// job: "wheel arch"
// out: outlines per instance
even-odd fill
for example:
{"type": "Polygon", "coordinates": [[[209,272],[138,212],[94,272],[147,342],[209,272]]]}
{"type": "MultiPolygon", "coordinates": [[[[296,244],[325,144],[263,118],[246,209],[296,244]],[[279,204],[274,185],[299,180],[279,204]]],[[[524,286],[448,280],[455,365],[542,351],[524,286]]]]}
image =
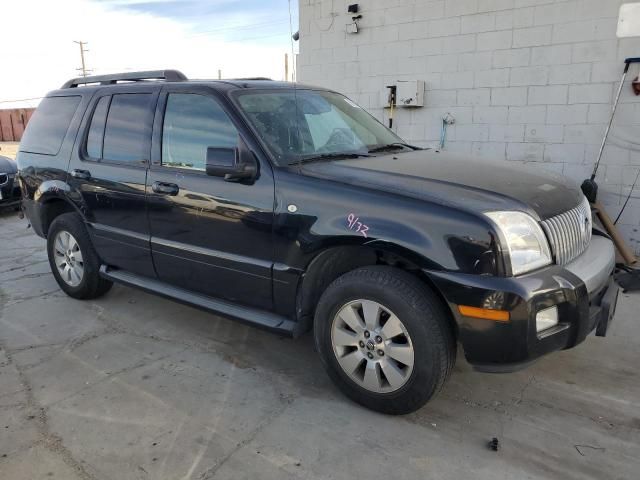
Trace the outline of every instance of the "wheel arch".
{"type": "Polygon", "coordinates": [[[80,213],[79,209],[69,200],[61,196],[51,196],[41,200],[40,203],[41,226],[43,235],[46,237],[50,227],[54,220],[59,216],[65,213],[80,213]]]}
{"type": "Polygon", "coordinates": [[[319,252],[309,263],[306,268],[298,287],[296,302],[297,315],[303,331],[308,330],[312,327],[316,308],[322,294],[331,283],[339,277],[358,268],[374,265],[387,265],[407,272],[416,277],[439,298],[448,315],[447,319],[456,338],[458,337],[457,325],[450,307],[443,294],[425,272],[425,268],[434,267],[435,263],[399,245],[389,242],[377,240],[360,244],[352,244],[332,245],[319,252]]]}

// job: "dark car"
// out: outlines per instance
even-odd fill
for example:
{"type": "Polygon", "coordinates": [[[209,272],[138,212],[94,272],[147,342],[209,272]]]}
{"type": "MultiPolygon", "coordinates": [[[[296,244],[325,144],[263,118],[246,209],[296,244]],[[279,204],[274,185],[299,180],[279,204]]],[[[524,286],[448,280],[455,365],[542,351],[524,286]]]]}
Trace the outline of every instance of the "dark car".
{"type": "Polygon", "coordinates": [[[388,413],[407,413],[420,407],[442,387],[452,371],[459,343],[468,362],[480,371],[501,372],[516,370],[551,352],[576,346],[592,331],[604,337],[619,293],[613,282],[614,248],[608,236],[592,224],[591,208],[578,186],[561,176],[448,155],[409,145],[345,96],[324,89],[264,80],[189,81],[177,71],[130,73],[71,80],[43,100],[29,124],[17,157],[24,209],[36,232],[46,239],[52,272],[64,292],[77,299],[95,298],[107,292],[115,281],[284,334],[298,336],[313,328],[316,346],[329,375],[350,398],[372,409],[388,413]]]}
{"type": "Polygon", "coordinates": [[[17,170],[16,162],[5,156],[0,156],[0,209],[7,207],[17,207],[20,205],[21,197],[20,189],[15,181],[17,170]]]}

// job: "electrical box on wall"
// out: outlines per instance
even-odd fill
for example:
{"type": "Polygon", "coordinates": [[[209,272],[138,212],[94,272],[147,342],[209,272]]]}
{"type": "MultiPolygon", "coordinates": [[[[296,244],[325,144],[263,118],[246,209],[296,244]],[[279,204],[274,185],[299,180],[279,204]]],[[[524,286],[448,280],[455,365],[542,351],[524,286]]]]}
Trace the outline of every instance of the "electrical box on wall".
{"type": "Polygon", "coordinates": [[[393,100],[393,106],[398,108],[403,107],[423,107],[425,98],[425,82],[422,80],[397,80],[395,84],[386,86],[385,90],[381,92],[380,98],[383,107],[390,107],[390,101],[393,100]],[[393,87],[393,96],[389,93],[393,87]]]}
{"type": "Polygon", "coordinates": [[[425,82],[422,80],[410,80],[408,81],[397,81],[396,86],[397,87],[396,94],[396,106],[401,107],[423,107],[424,105],[425,82]]]}

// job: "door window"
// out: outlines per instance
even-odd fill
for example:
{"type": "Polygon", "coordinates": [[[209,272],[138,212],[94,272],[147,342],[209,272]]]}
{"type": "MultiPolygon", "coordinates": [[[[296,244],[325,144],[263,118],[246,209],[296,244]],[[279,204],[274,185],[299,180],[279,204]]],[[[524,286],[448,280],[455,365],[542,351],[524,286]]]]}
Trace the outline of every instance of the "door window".
{"type": "Polygon", "coordinates": [[[94,111],[87,138],[86,152],[89,157],[96,159],[101,159],[102,157],[103,138],[105,127],[107,112],[111,96],[105,96],[100,98],[94,111]]]}
{"type": "Polygon", "coordinates": [[[150,146],[152,127],[152,114],[151,105],[152,95],[147,93],[137,94],[119,94],[113,95],[108,112],[105,128],[102,159],[120,162],[138,162],[149,159],[150,153],[150,146]]]}
{"type": "Polygon", "coordinates": [[[206,152],[208,147],[221,148],[235,148],[238,143],[238,132],[229,118],[217,101],[205,95],[173,93],[168,95],[164,119],[162,139],[162,165],[199,170],[205,171],[206,152]]]}

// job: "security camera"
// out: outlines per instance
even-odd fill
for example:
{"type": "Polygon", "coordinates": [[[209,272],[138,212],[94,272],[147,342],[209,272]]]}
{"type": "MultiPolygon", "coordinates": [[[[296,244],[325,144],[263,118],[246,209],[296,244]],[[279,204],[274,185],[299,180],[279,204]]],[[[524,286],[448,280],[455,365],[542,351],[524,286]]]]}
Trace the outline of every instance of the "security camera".
{"type": "Polygon", "coordinates": [[[297,31],[292,35],[292,39],[295,41],[298,41],[300,36],[299,33],[299,31],[297,31]]]}

